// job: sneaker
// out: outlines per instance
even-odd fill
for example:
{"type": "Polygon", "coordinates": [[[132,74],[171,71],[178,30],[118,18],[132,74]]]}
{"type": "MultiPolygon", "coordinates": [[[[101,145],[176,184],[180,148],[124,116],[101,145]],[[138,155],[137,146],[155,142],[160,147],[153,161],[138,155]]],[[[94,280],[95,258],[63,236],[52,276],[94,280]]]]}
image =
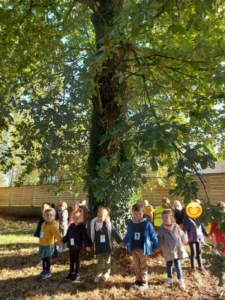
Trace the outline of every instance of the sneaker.
{"type": "Polygon", "coordinates": [[[75,282],[79,280],[80,279],[80,275],[78,274],[73,274],[70,279],[71,282],[75,282]]]}
{"type": "Polygon", "coordinates": [[[40,278],[42,279],[46,279],[52,276],[52,275],[50,271],[46,271],[40,278]]]}
{"type": "Polygon", "coordinates": [[[164,284],[164,286],[169,287],[173,286],[172,285],[172,279],[171,278],[167,278],[164,284]]]}
{"type": "Polygon", "coordinates": [[[72,274],[70,272],[65,279],[66,280],[70,280],[72,276],[72,274]]]}
{"type": "Polygon", "coordinates": [[[35,266],[38,267],[42,267],[43,266],[43,262],[41,261],[35,266]]]}
{"type": "Polygon", "coordinates": [[[146,283],[141,283],[141,284],[138,288],[140,292],[141,290],[141,292],[146,290],[147,288],[148,290],[148,284],[146,283]]]}
{"type": "Polygon", "coordinates": [[[142,282],[140,280],[136,280],[134,284],[134,287],[138,287],[142,285],[142,282]]]}
{"type": "Polygon", "coordinates": [[[197,269],[200,273],[204,275],[208,275],[209,274],[207,270],[206,270],[202,267],[198,267],[197,269]]]}
{"type": "Polygon", "coordinates": [[[44,275],[46,271],[44,269],[38,276],[38,278],[41,278],[43,275],[43,273],[44,275]]]}
{"type": "Polygon", "coordinates": [[[104,280],[102,281],[107,281],[110,275],[109,273],[106,273],[101,276],[101,278],[104,280]]]}
{"type": "Polygon", "coordinates": [[[95,284],[96,283],[100,282],[100,281],[102,274],[98,274],[94,279],[95,284]]]}
{"type": "Polygon", "coordinates": [[[179,285],[182,290],[185,290],[186,287],[183,279],[179,279],[178,281],[179,285]]]}

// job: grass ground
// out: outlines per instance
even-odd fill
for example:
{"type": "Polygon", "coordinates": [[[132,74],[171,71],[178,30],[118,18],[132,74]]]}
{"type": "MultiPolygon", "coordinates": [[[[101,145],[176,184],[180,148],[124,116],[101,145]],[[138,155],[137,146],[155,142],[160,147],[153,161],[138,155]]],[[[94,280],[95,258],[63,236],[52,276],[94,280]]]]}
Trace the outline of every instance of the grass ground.
{"type": "Polygon", "coordinates": [[[33,237],[33,233],[37,223],[38,219],[24,219],[7,216],[7,217],[0,216],[0,300],[70,300],[74,299],[81,300],[135,299],[168,300],[206,299],[210,300],[215,299],[225,299],[225,294],[223,288],[218,287],[218,279],[210,275],[207,276],[190,274],[189,259],[182,262],[184,278],[187,286],[186,291],[181,291],[175,281],[172,288],[167,288],[163,286],[166,277],[164,260],[160,255],[154,256],[148,258],[149,275],[149,289],[141,293],[133,289],[132,285],[134,278],[131,258],[123,252],[118,257],[113,259],[112,274],[107,282],[102,282],[96,285],[93,281],[95,274],[96,259],[83,260],[81,264],[81,279],[78,283],[73,283],[65,281],[69,267],[68,251],[64,253],[60,253],[58,258],[53,259],[51,270],[53,275],[52,277],[45,280],[38,279],[37,276],[42,270],[36,266],[39,261],[37,256],[38,242],[37,238],[33,237]]]}

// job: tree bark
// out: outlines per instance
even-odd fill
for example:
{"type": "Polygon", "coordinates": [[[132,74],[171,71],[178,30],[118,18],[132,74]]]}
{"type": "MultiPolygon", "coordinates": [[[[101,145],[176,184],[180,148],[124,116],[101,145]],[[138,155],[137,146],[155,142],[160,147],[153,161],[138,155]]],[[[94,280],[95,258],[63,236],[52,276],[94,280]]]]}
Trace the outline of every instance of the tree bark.
{"type": "MultiPolygon", "coordinates": [[[[90,210],[96,213],[97,207],[101,205],[105,205],[110,206],[109,194],[108,196],[106,192],[104,199],[97,201],[95,195],[95,188],[93,183],[99,178],[99,176],[97,168],[99,165],[98,161],[103,157],[110,159],[111,155],[119,150],[121,159],[122,161],[124,159],[123,150],[123,145],[109,146],[110,140],[104,141],[100,146],[101,137],[109,132],[110,128],[114,128],[119,123],[124,120],[123,107],[118,105],[118,104],[115,100],[115,96],[124,94],[125,87],[125,83],[118,83],[118,80],[114,79],[116,68],[118,69],[118,64],[120,57],[114,53],[112,58],[109,58],[103,65],[104,73],[98,74],[98,78],[100,78],[97,83],[98,87],[98,97],[94,96],[92,98],[93,109],[92,116],[90,139],[90,152],[88,160],[88,171],[87,169],[89,185],[89,200],[90,210]]],[[[116,7],[122,8],[124,1],[118,0],[99,0],[93,8],[92,23],[94,27],[96,36],[96,48],[99,49],[102,47],[101,39],[106,35],[106,28],[112,26],[113,24],[114,11],[116,7]]]]}

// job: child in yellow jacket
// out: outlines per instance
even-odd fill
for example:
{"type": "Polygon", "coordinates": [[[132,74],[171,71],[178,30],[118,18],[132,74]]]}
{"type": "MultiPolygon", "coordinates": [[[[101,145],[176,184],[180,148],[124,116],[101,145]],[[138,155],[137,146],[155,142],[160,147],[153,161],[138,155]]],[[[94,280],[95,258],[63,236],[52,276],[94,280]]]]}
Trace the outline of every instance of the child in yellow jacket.
{"type": "Polygon", "coordinates": [[[55,249],[54,242],[54,237],[56,238],[58,242],[62,242],[62,238],[59,232],[59,224],[56,220],[55,222],[55,217],[56,211],[52,208],[48,208],[50,209],[45,210],[43,214],[43,217],[45,221],[42,225],[41,228],[39,243],[39,248],[38,257],[42,259],[43,265],[43,270],[39,276],[40,279],[45,279],[49,277],[51,277],[50,266],[50,258],[52,255],[55,249]]]}
{"type": "Polygon", "coordinates": [[[149,205],[148,200],[144,200],[142,203],[143,211],[144,215],[148,215],[146,216],[149,217],[151,223],[155,222],[154,221],[153,214],[153,207],[149,205]]]}

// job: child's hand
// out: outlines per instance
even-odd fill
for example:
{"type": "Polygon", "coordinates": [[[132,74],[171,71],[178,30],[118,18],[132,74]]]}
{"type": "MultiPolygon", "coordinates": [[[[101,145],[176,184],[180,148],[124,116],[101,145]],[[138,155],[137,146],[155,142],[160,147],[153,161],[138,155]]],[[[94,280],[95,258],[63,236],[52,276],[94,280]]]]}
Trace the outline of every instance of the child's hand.
{"type": "Polygon", "coordinates": [[[90,252],[91,251],[91,247],[86,247],[86,251],[90,252]]]}
{"type": "Polygon", "coordinates": [[[122,242],[120,243],[119,244],[120,247],[124,247],[124,242],[122,242]]]}

